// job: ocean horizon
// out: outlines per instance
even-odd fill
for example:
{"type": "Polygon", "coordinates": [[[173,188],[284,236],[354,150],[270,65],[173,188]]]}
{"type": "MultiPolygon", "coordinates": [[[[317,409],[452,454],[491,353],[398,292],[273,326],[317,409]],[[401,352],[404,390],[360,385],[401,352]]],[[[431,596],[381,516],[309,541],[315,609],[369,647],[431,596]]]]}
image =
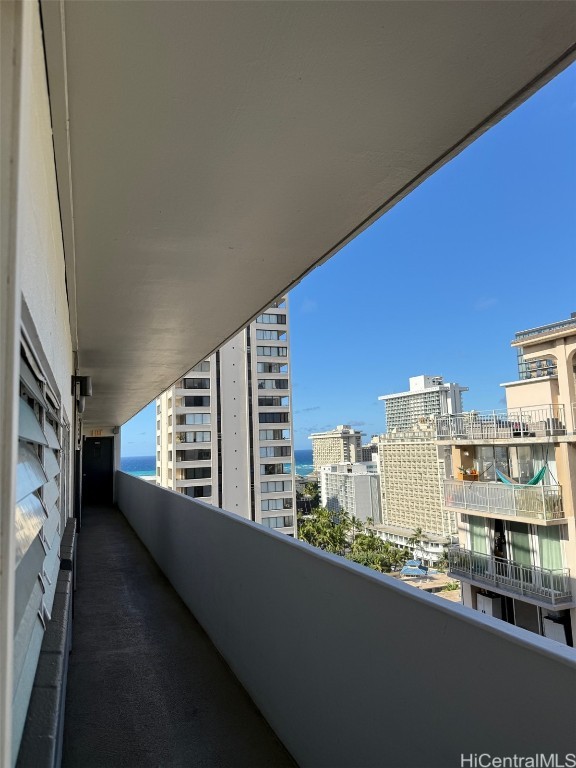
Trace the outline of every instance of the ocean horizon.
{"type": "MultiPolygon", "coordinates": [[[[121,457],[121,470],[127,473],[135,476],[146,477],[155,476],[156,472],[156,464],[155,455],[147,456],[121,457]]],[[[294,450],[295,470],[296,474],[305,476],[309,474],[313,471],[313,458],[311,449],[294,450]]]]}

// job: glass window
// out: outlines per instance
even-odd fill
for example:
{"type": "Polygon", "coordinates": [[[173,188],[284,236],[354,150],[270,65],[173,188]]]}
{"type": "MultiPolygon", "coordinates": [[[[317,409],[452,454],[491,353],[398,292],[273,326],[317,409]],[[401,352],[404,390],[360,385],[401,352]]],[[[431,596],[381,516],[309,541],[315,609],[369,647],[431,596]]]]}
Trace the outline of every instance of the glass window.
{"type": "Polygon", "coordinates": [[[265,447],[260,447],[260,458],[273,457],[282,457],[291,455],[291,446],[269,446],[265,447]]]}
{"type": "Polygon", "coordinates": [[[288,379],[258,379],[258,389],[277,390],[286,390],[289,388],[289,384],[288,379]]]}
{"type": "Polygon", "coordinates": [[[259,414],[259,423],[288,423],[290,417],[288,412],[275,413],[273,412],[264,412],[259,414]]]}
{"type": "Polygon", "coordinates": [[[184,479],[189,480],[209,478],[211,477],[211,467],[206,467],[186,468],[184,471],[184,479]]]}
{"type": "Polygon", "coordinates": [[[287,357],[287,347],[269,346],[257,346],[257,355],[264,356],[282,357],[287,357]]]}
{"type": "Polygon", "coordinates": [[[195,431],[193,432],[182,432],[177,434],[177,439],[179,438],[181,442],[191,443],[202,442],[211,442],[211,431],[195,431]]]}
{"type": "Polygon", "coordinates": [[[185,396],[183,399],[183,405],[186,407],[210,407],[210,396],[204,395],[202,396],[185,396]]]}
{"type": "Polygon", "coordinates": [[[266,397],[258,397],[258,405],[265,407],[285,407],[289,406],[289,396],[278,397],[280,396],[268,396],[266,397]]]}
{"type": "Polygon", "coordinates": [[[211,449],[193,449],[189,450],[177,450],[177,461],[181,462],[188,461],[196,461],[211,460],[211,449]]]}
{"type": "Polygon", "coordinates": [[[256,318],[256,322],[262,324],[286,324],[286,314],[281,314],[263,313],[256,318]]]}
{"type": "Polygon", "coordinates": [[[259,438],[261,441],[276,440],[290,440],[290,429],[264,429],[259,431],[259,438]]]}
{"type": "Polygon", "coordinates": [[[291,463],[273,463],[271,464],[264,464],[260,465],[260,475],[291,474],[291,463]]]}
{"type": "Polygon", "coordinates": [[[293,516],[279,516],[277,517],[268,517],[262,519],[262,525],[272,528],[276,528],[291,527],[293,524],[293,516]]]}
{"type": "Polygon", "coordinates": [[[210,378],[186,378],[183,380],[184,388],[187,389],[210,389],[210,378]]]}
{"type": "Polygon", "coordinates": [[[209,360],[205,360],[192,368],[191,371],[198,372],[209,372],[210,370],[210,362],[209,360]]]}
{"type": "Polygon", "coordinates": [[[256,329],[256,338],[260,340],[286,340],[286,331],[271,330],[261,329],[256,329]]]}
{"type": "Polygon", "coordinates": [[[203,485],[201,486],[191,486],[184,489],[184,493],[188,496],[195,498],[199,498],[210,497],[212,493],[212,485],[203,485]]]}
{"type": "Polygon", "coordinates": [[[271,363],[257,362],[257,373],[288,373],[288,365],[279,363],[271,363]]]}
{"type": "Polygon", "coordinates": [[[267,481],[261,483],[261,493],[286,492],[291,492],[292,488],[292,480],[286,480],[284,481],[267,481]]]}
{"type": "Polygon", "coordinates": [[[183,415],[184,421],[179,423],[183,423],[189,425],[206,424],[210,424],[211,416],[210,418],[210,413],[191,413],[183,415]]]}

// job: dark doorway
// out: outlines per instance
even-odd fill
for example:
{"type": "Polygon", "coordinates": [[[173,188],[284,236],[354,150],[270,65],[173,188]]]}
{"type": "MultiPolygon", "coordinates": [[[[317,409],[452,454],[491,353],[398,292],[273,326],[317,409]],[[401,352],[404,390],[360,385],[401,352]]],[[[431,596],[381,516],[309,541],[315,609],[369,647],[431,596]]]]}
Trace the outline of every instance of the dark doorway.
{"type": "Polygon", "coordinates": [[[96,438],[85,438],[83,445],[82,465],[83,469],[83,480],[82,491],[83,505],[112,503],[113,499],[114,442],[114,437],[100,437],[96,438]]]}

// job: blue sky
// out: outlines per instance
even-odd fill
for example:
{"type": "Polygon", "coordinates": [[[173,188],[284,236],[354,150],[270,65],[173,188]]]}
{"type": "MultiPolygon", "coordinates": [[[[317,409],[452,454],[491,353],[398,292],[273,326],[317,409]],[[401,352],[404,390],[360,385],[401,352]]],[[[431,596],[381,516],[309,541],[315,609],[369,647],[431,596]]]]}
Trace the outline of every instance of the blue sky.
{"type": "MultiPolygon", "coordinates": [[[[515,331],[562,319],[576,311],[576,68],[574,64],[415,190],[323,266],[313,271],[291,293],[291,344],[295,448],[310,448],[309,433],[351,423],[369,435],[384,431],[384,407],[377,396],[408,389],[408,377],[420,374],[442,375],[471,389],[465,396],[465,408],[488,409],[502,407],[503,390],[498,385],[516,378],[516,354],[508,345],[515,331]]],[[[155,450],[154,406],[150,405],[122,428],[122,455],[152,455],[155,450]]]]}

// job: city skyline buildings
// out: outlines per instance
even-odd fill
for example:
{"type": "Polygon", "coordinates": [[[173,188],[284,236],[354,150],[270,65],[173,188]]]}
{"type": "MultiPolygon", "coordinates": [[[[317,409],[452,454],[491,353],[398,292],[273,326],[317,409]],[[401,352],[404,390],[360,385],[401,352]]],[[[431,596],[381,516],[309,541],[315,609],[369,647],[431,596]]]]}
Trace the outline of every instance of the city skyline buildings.
{"type": "Polygon", "coordinates": [[[156,403],[156,480],[157,484],[237,514],[291,536],[295,536],[295,519],[296,501],[292,439],[289,308],[286,296],[274,302],[251,323],[157,398],[156,403]]]}
{"type": "MultiPolygon", "coordinates": [[[[308,435],[345,422],[369,435],[384,432],[383,406],[377,399],[382,392],[400,392],[414,371],[441,371],[447,381],[465,381],[470,387],[465,406],[483,411],[504,404],[499,383],[517,378],[515,357],[507,354],[506,343],[518,329],[543,325],[574,311],[572,287],[576,274],[573,255],[576,245],[573,204],[576,194],[576,66],[572,65],[448,164],[291,291],[292,363],[295,449],[310,449],[308,435]],[[334,302],[337,295],[345,296],[347,303],[370,308],[372,321],[359,327],[346,312],[334,313],[334,302]],[[555,282],[553,291],[540,291],[541,272],[552,259],[563,280],[555,282]],[[407,343],[398,346],[396,328],[400,326],[407,343]],[[538,294],[538,303],[525,299],[538,294]]],[[[123,426],[123,456],[153,455],[155,439],[154,404],[123,426]]]]}

